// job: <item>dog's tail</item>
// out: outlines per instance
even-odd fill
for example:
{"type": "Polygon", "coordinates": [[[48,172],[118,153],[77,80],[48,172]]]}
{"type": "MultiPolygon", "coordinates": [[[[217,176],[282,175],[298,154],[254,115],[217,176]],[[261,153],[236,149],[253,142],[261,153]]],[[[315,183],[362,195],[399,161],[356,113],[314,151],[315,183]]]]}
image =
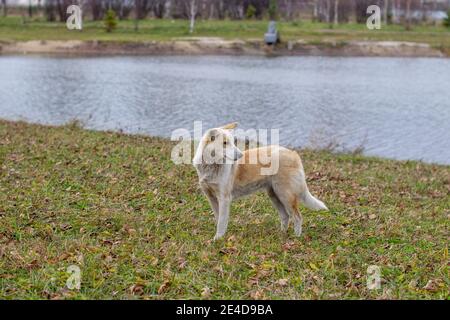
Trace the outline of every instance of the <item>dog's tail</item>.
{"type": "Polygon", "coordinates": [[[328,211],[328,209],[324,203],[313,196],[311,194],[307,188],[301,195],[301,199],[304,205],[309,209],[318,211],[319,210],[324,210],[328,211]]]}

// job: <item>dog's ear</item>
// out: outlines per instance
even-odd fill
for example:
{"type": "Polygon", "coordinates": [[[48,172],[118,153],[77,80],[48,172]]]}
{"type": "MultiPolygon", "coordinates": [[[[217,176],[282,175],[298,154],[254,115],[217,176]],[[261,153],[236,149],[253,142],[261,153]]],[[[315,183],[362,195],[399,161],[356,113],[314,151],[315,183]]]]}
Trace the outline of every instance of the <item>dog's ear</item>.
{"type": "Polygon", "coordinates": [[[208,134],[207,137],[207,142],[211,142],[215,141],[217,135],[219,134],[217,130],[213,129],[211,129],[208,134]]]}
{"type": "Polygon", "coordinates": [[[238,124],[237,122],[232,122],[234,123],[230,123],[221,127],[223,129],[230,130],[236,128],[238,124]]]}

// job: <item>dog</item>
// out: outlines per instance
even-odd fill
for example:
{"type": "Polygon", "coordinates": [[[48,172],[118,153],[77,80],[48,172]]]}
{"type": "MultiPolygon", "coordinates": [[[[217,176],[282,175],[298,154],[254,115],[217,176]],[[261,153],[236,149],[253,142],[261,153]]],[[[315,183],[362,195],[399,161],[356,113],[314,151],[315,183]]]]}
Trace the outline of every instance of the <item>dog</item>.
{"type": "Polygon", "coordinates": [[[278,212],[281,220],[281,232],[286,232],[289,225],[289,217],[293,222],[296,237],[302,234],[302,217],[298,209],[298,201],[302,202],[307,208],[314,210],[328,210],[325,204],[311,195],[307,186],[302,162],[298,153],[283,147],[273,145],[249,149],[243,152],[237,147],[232,131],[237,126],[237,122],[220,127],[207,130],[199,143],[193,159],[193,164],[197,171],[201,190],[206,196],[213,210],[217,228],[214,240],[222,238],[226,232],[229,219],[230,207],[232,200],[265,189],[278,212]],[[276,168],[273,172],[266,172],[271,166],[276,168]],[[277,166],[272,165],[277,161],[277,166]]]}

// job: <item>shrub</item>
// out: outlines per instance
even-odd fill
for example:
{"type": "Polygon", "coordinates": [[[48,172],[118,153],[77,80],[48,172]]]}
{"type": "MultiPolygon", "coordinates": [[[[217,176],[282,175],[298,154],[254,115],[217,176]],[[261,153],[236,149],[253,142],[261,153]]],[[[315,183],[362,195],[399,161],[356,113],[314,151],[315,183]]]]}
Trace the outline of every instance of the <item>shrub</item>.
{"type": "Polygon", "coordinates": [[[109,9],[106,14],[104,20],[104,24],[107,32],[112,32],[117,26],[117,18],[115,12],[111,9],[109,9]]]}
{"type": "Polygon", "coordinates": [[[444,19],[444,25],[448,28],[450,28],[450,9],[447,13],[447,18],[444,19]]]}
{"type": "Polygon", "coordinates": [[[277,17],[277,12],[278,10],[277,5],[277,1],[275,0],[270,0],[269,3],[269,10],[268,8],[269,18],[272,19],[276,19],[277,17]]]}
{"type": "Polygon", "coordinates": [[[251,4],[250,4],[247,9],[246,12],[246,18],[249,19],[254,18],[256,15],[256,8],[251,4]]]}

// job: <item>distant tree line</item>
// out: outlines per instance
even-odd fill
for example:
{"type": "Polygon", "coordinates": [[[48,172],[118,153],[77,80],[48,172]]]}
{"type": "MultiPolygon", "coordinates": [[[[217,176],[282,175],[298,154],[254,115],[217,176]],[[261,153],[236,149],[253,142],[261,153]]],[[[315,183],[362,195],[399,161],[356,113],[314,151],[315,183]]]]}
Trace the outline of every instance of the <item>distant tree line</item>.
{"type": "MultiPolygon", "coordinates": [[[[404,23],[409,24],[417,22],[426,21],[429,17],[428,13],[439,10],[446,11],[450,9],[450,0],[39,0],[39,5],[48,21],[66,21],[66,6],[77,3],[82,7],[85,17],[89,16],[94,20],[102,20],[109,9],[114,11],[119,19],[143,19],[148,17],[157,18],[186,19],[229,19],[233,20],[275,18],[286,20],[311,19],[315,21],[337,24],[352,21],[365,22],[367,18],[366,10],[369,5],[377,4],[381,7],[384,21],[390,23],[404,23]]],[[[7,5],[10,0],[1,0],[3,14],[7,15],[7,5]]]]}

